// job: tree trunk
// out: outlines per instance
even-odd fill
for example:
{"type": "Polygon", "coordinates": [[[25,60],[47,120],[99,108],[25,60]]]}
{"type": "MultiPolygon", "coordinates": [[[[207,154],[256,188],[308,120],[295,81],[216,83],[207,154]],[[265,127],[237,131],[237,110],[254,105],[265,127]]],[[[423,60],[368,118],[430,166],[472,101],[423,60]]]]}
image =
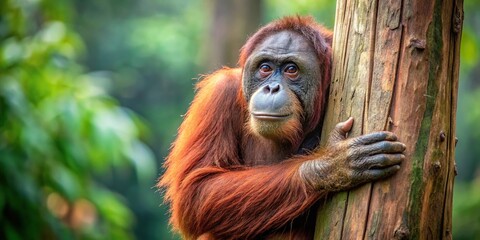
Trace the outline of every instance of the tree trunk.
{"type": "Polygon", "coordinates": [[[386,130],[395,132],[407,146],[406,157],[399,172],[389,179],[365,185],[350,191],[333,195],[321,206],[318,214],[315,239],[451,239],[452,190],[455,173],[454,153],[455,139],[455,118],[458,86],[459,48],[463,16],[463,0],[375,0],[338,0],[335,23],[333,76],[323,133],[329,133],[337,122],[346,120],[350,115],[356,119],[350,136],[355,136],[376,131],[386,130]]]}
{"type": "Polygon", "coordinates": [[[223,66],[235,67],[237,64],[238,56],[240,49],[250,33],[251,34],[260,26],[262,1],[256,0],[209,0],[209,8],[212,16],[206,50],[208,54],[205,54],[205,59],[206,69],[210,71],[215,70],[223,66]]]}

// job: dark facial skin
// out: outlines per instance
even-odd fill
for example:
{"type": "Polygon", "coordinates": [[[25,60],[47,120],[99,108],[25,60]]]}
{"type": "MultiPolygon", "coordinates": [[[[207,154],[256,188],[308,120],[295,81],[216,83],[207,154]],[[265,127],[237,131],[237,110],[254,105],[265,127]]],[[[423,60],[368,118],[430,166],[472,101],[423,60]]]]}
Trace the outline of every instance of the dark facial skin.
{"type": "Polygon", "coordinates": [[[272,35],[265,39],[255,50],[246,62],[243,75],[243,88],[246,99],[249,103],[250,121],[253,130],[264,137],[274,139],[281,138],[282,128],[296,126],[300,128],[313,112],[313,101],[318,88],[320,72],[320,65],[314,50],[308,41],[296,33],[288,31],[284,31],[272,35]]]}

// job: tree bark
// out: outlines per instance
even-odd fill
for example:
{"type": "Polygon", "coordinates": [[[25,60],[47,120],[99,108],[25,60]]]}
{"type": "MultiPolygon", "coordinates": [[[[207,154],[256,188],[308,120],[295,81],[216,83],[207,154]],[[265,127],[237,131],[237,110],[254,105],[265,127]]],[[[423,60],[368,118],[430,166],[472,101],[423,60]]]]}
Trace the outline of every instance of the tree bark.
{"type": "Polygon", "coordinates": [[[459,48],[463,18],[463,0],[338,0],[337,5],[334,40],[333,75],[323,133],[329,133],[338,122],[353,116],[355,121],[351,136],[384,130],[394,131],[407,146],[406,158],[397,174],[386,180],[364,185],[356,189],[331,196],[320,206],[315,233],[315,239],[451,239],[451,223],[453,184],[455,173],[454,151],[455,143],[455,118],[457,98],[459,63],[459,48]]]}

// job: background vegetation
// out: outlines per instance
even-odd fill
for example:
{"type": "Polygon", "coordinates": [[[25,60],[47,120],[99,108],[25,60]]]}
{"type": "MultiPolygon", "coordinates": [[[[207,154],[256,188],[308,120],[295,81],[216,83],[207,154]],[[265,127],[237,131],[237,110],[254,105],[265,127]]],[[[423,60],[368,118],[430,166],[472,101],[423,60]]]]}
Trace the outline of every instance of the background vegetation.
{"type": "MultiPolygon", "coordinates": [[[[193,85],[200,74],[208,73],[225,63],[233,67],[239,47],[258,26],[280,16],[295,14],[310,14],[329,27],[333,27],[335,2],[324,0],[266,0],[260,1],[242,0],[175,0],[145,0],[137,1],[115,0],[2,0],[0,7],[0,239],[133,239],[170,239],[174,237],[168,230],[166,207],[162,205],[161,192],[154,188],[156,178],[161,175],[161,164],[175,135],[176,130],[193,96],[193,85]]],[[[457,135],[460,140],[457,149],[458,173],[454,198],[454,239],[474,239],[480,235],[480,147],[480,79],[480,2],[466,0],[465,5],[465,20],[462,41],[460,87],[457,118],[457,135]]]]}

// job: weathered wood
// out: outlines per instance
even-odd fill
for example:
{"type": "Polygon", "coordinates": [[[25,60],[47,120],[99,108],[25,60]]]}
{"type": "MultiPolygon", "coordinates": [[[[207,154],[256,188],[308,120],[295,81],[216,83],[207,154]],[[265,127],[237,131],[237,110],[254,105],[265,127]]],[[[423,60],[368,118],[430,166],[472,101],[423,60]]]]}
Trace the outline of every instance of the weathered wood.
{"type": "Polygon", "coordinates": [[[362,186],[354,190],[333,195],[319,209],[315,235],[318,239],[451,239],[451,208],[454,172],[455,117],[458,83],[459,49],[463,11],[463,0],[378,0],[374,1],[360,0],[339,0],[337,4],[334,43],[334,61],[332,82],[322,138],[339,122],[352,115],[356,120],[350,135],[355,136],[375,131],[387,130],[395,132],[407,146],[406,159],[400,171],[390,179],[362,186]]]}

